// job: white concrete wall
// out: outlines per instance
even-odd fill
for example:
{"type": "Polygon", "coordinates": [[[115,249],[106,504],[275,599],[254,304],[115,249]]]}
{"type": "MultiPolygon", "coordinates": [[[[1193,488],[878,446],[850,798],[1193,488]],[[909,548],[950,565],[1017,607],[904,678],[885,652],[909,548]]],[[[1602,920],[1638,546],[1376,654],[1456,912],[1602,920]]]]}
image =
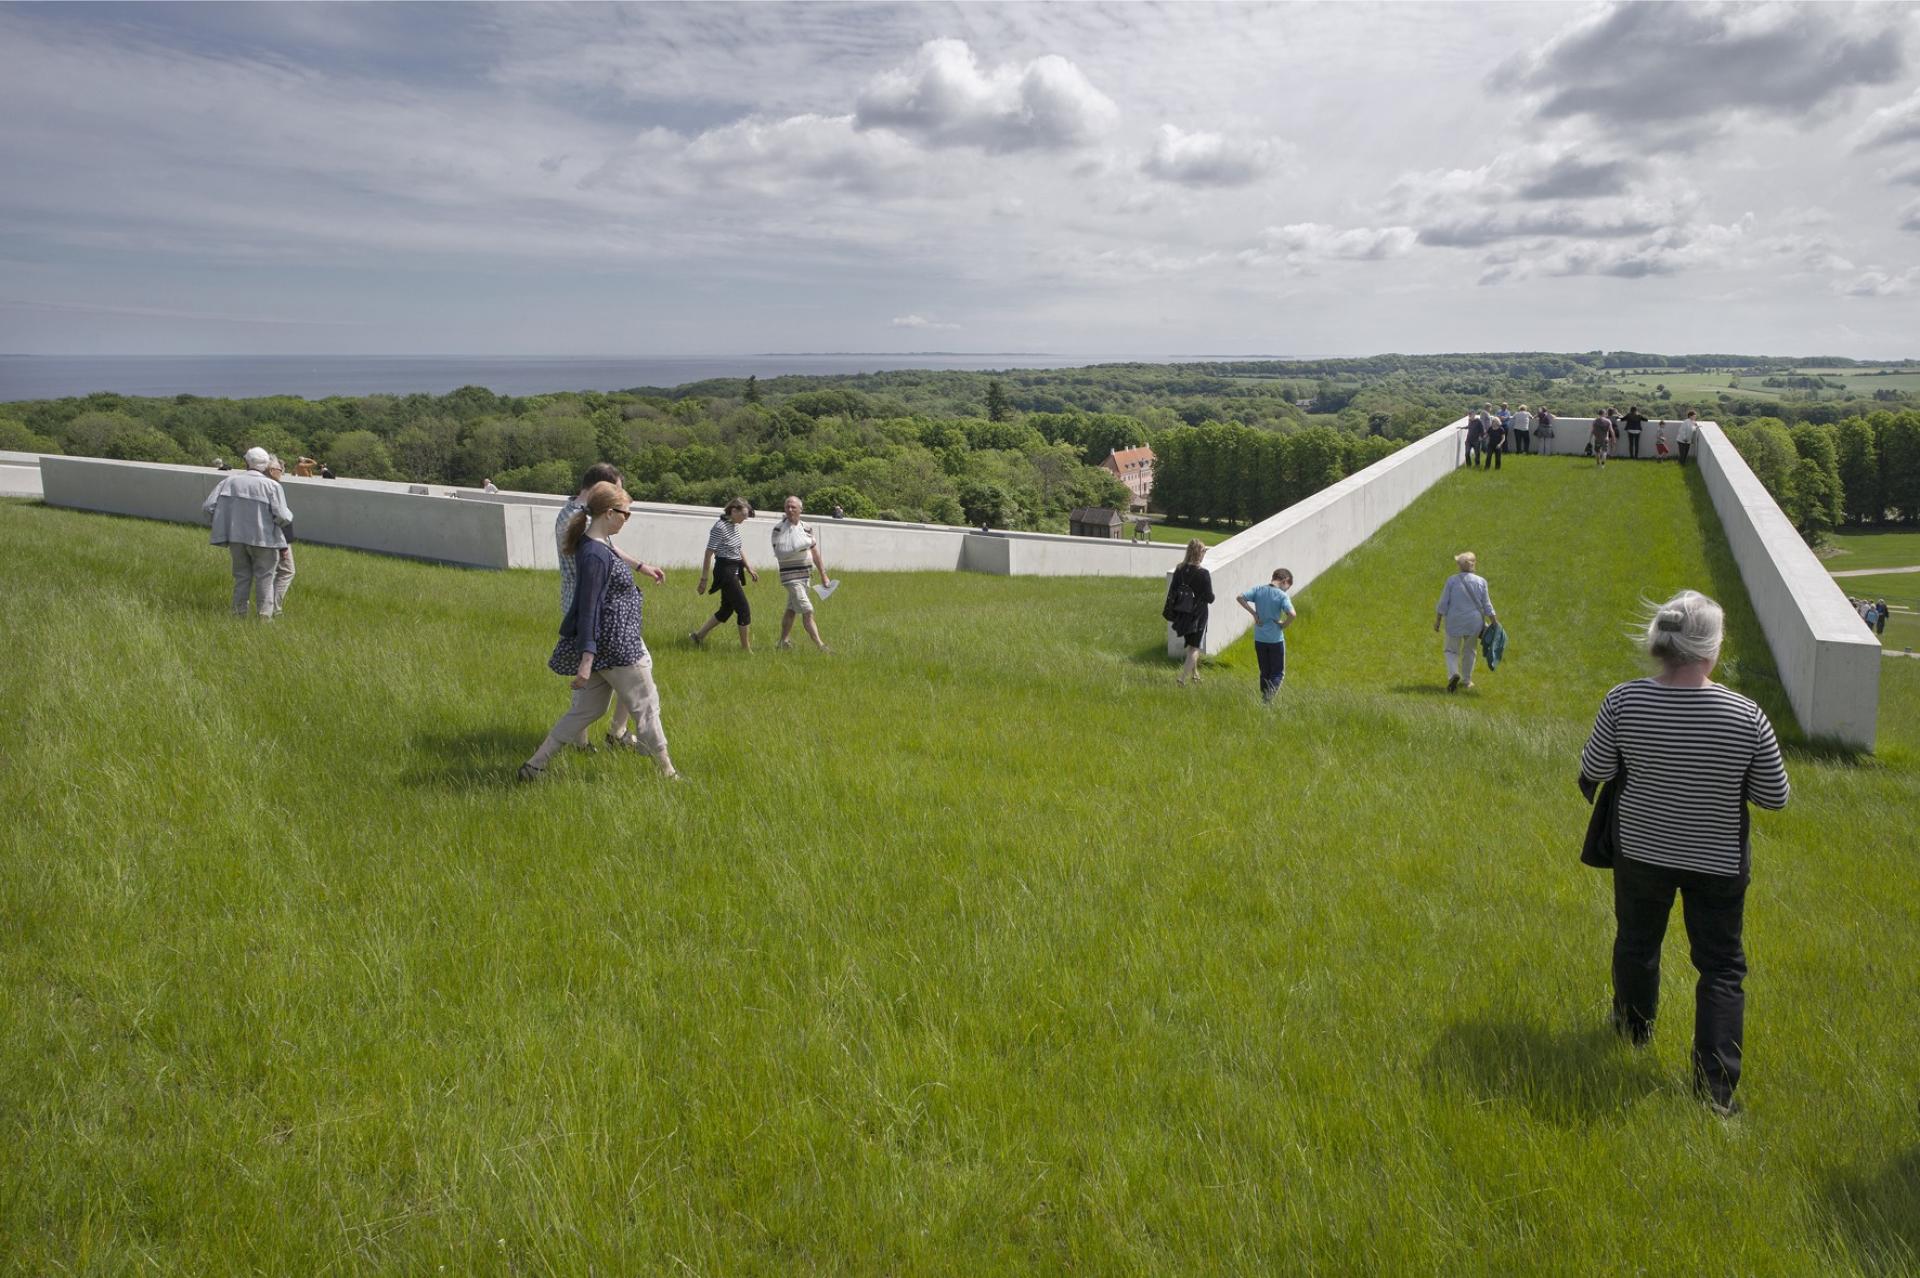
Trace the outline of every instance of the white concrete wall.
{"type": "MultiPolygon", "coordinates": [[[[335,481],[289,478],[283,480],[298,542],[333,545],[467,566],[509,568],[506,508],[439,497],[408,496],[335,481]]],[[[45,499],[49,505],[187,523],[202,524],[201,506],[223,477],[209,468],[83,458],[43,457],[41,471],[45,499]]]]}
{"type": "MultiPolygon", "coordinates": [[[[1224,649],[1250,629],[1253,621],[1233,601],[1237,595],[1268,580],[1273,569],[1284,566],[1293,572],[1296,592],[1303,590],[1319,575],[1375,533],[1434,484],[1457,468],[1463,457],[1464,417],[1211,548],[1202,564],[1211,572],[1215,597],[1204,646],[1208,655],[1224,649]]],[[[1184,644],[1167,626],[1168,655],[1184,656],[1184,644]]]]}
{"type": "Polygon", "coordinates": [[[0,461],[0,496],[13,497],[42,497],[42,480],[38,465],[23,465],[0,461]]]}
{"type": "MultiPolygon", "coordinates": [[[[298,540],[478,567],[558,569],[552,523],[565,499],[551,494],[495,493],[430,485],[428,495],[412,494],[406,484],[367,480],[288,478],[284,479],[298,540]]],[[[962,528],[868,520],[808,518],[818,532],[829,571],[977,571],[1001,574],[1152,577],[1178,560],[1178,548],[1045,534],[980,532],[962,528]]],[[[210,468],[87,458],[46,457],[34,474],[33,496],[44,490],[50,505],[200,524],[200,506],[222,477],[210,468]]],[[[681,570],[700,566],[716,509],[635,502],[633,518],[618,536],[623,549],[649,562],[681,570]]],[[[750,564],[761,571],[772,567],[771,534],[778,515],[756,515],[740,530],[750,564]]],[[[29,467],[0,464],[0,485],[9,469],[29,474],[29,467]]]]}
{"type": "Polygon", "coordinates": [[[1843,590],[1809,549],[1717,424],[1702,422],[1693,451],[1800,726],[1808,736],[1836,740],[1857,749],[1872,750],[1875,740],[1882,647],[1847,601],[1843,590]]]}

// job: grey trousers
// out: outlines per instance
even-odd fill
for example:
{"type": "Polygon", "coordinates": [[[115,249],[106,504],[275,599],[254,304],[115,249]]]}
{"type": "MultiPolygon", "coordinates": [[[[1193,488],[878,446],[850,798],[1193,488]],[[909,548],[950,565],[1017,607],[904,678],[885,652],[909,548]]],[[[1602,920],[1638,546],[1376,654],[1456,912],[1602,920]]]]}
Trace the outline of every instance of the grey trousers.
{"type": "Polygon", "coordinates": [[[652,662],[650,654],[634,665],[597,669],[584,687],[573,692],[570,706],[529,761],[541,767],[566,743],[580,740],[605,711],[616,692],[633,717],[631,730],[647,753],[658,755],[667,750],[657,689],[652,676],[652,662]]]}
{"type": "Polygon", "coordinates": [[[262,617],[271,617],[275,611],[274,575],[279,553],[277,548],[230,544],[234,586],[231,609],[235,615],[247,615],[251,595],[255,611],[262,617]]]}

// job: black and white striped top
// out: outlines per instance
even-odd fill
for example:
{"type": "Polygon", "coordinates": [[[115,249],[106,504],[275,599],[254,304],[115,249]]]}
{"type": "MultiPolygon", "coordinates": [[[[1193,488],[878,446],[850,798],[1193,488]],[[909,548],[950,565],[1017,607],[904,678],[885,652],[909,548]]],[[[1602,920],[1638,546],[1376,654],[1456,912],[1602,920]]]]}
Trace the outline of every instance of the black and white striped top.
{"type": "Polygon", "coordinates": [[[1628,777],[1618,803],[1620,854],[1642,863],[1722,875],[1745,873],[1746,802],[1774,810],[1786,806],[1790,788],[1774,732],[1764,712],[1751,700],[1717,684],[1681,689],[1643,678],[1614,687],[1603,700],[1580,764],[1584,776],[1604,782],[1624,769],[1628,777]]]}
{"type": "Polygon", "coordinates": [[[708,537],[706,549],[714,553],[716,557],[744,562],[744,554],[738,525],[730,521],[723,515],[713,526],[708,537]]]}

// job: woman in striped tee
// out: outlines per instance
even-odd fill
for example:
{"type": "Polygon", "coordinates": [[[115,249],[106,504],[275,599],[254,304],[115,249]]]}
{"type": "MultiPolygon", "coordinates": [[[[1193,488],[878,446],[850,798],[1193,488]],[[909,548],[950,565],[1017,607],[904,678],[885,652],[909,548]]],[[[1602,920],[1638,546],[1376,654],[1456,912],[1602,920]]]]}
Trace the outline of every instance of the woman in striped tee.
{"type": "Polygon", "coordinates": [[[1740,1076],[1746,964],[1742,943],[1743,900],[1750,875],[1747,803],[1776,810],[1786,806],[1789,784],[1771,723],[1756,703],[1710,680],[1721,646],[1724,614],[1718,604],[1695,591],[1683,591],[1657,609],[1644,634],[1645,649],[1662,665],[1659,675],[1618,685],[1605,696],[1581,759],[1581,776],[1594,783],[1621,777],[1614,884],[1617,930],[1613,954],[1613,1026],[1638,1047],[1651,1040],[1657,1007],[1661,945],[1677,890],[1697,972],[1693,1073],[1695,1091],[1722,1117],[1738,1112],[1732,1097],[1740,1076]]]}
{"type": "Polygon", "coordinates": [[[740,644],[743,650],[751,652],[750,631],[751,610],[742,579],[743,575],[757,583],[758,575],[746,561],[738,526],[754,514],[751,504],[743,497],[737,496],[729,501],[710,531],[696,594],[707,594],[710,576],[714,590],[721,598],[721,606],[700,628],[689,633],[690,640],[698,647],[713,629],[731,618],[736,621],[740,644]]]}

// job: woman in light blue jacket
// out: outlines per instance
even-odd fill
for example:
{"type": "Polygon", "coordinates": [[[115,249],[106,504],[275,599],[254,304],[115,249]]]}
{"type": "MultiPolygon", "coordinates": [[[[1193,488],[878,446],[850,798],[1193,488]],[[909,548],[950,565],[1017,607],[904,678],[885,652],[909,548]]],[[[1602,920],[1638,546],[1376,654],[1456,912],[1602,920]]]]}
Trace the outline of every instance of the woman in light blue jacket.
{"type": "Polygon", "coordinates": [[[1452,692],[1462,687],[1473,689],[1472,675],[1478,639],[1485,627],[1496,619],[1486,580],[1475,572],[1477,561],[1474,552],[1468,551],[1454,556],[1459,571],[1447,580],[1437,604],[1434,631],[1445,631],[1445,658],[1448,674],[1447,692],[1452,692]]]}

